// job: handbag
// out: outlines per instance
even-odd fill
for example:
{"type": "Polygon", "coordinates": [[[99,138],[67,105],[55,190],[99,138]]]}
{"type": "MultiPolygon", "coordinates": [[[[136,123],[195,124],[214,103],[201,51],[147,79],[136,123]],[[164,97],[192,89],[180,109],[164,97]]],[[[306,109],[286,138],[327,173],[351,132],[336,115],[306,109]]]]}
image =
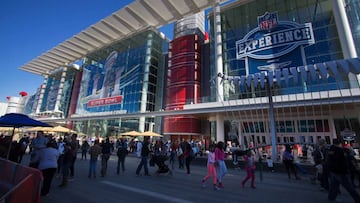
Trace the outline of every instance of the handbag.
{"type": "Polygon", "coordinates": [[[181,156],[183,153],[182,149],[179,147],[177,151],[177,156],[181,156]]]}

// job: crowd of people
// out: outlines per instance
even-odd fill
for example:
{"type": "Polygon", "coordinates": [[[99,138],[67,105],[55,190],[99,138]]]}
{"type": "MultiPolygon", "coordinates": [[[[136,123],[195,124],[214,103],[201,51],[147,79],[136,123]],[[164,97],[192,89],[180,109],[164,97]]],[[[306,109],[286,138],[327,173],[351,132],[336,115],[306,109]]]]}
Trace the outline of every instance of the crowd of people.
{"type": "MultiPolygon", "coordinates": [[[[41,195],[46,196],[50,191],[51,184],[54,177],[62,178],[59,187],[66,187],[69,181],[73,180],[75,173],[75,165],[78,152],[81,152],[81,159],[85,160],[89,159],[89,178],[96,178],[97,174],[97,163],[100,156],[101,164],[101,169],[99,175],[104,178],[107,174],[109,157],[113,154],[118,157],[116,171],[117,174],[124,174],[126,169],[126,158],[129,153],[134,153],[139,158],[139,162],[135,172],[135,176],[150,176],[148,165],[157,157],[163,157],[162,161],[168,160],[169,166],[166,170],[174,169],[176,164],[179,169],[184,169],[187,175],[191,175],[191,162],[200,152],[198,144],[194,142],[184,140],[171,142],[160,139],[156,139],[151,142],[150,137],[144,137],[143,142],[136,139],[129,140],[122,138],[115,140],[110,140],[108,137],[102,140],[96,139],[92,141],[85,139],[80,143],[77,134],[70,134],[56,139],[51,135],[44,135],[44,132],[38,130],[36,137],[24,136],[17,142],[13,142],[10,149],[10,154],[7,149],[3,149],[10,141],[6,140],[6,136],[0,136],[0,156],[4,157],[8,156],[11,161],[21,163],[24,154],[29,146],[30,161],[29,166],[41,170],[44,178],[41,190],[41,195]]],[[[340,184],[344,187],[356,202],[360,202],[360,197],[355,188],[360,186],[360,167],[355,157],[355,153],[351,148],[343,146],[338,139],[334,139],[332,145],[327,144],[324,139],[319,139],[311,154],[313,158],[315,173],[312,180],[318,182],[322,190],[327,191],[329,200],[335,200],[340,192],[340,184]]],[[[207,172],[201,180],[202,187],[206,187],[206,181],[212,177],[213,190],[218,190],[224,188],[223,178],[227,173],[227,167],[225,161],[227,154],[227,146],[221,141],[209,144],[207,154],[207,172]]],[[[232,153],[232,157],[235,158],[233,164],[237,164],[238,156],[242,157],[246,174],[240,183],[243,188],[250,179],[250,187],[256,190],[255,179],[256,162],[263,158],[255,149],[243,150],[242,153],[232,153]]],[[[296,180],[300,179],[298,172],[299,168],[294,161],[293,150],[292,145],[285,145],[284,150],[281,154],[281,159],[290,181],[293,175],[296,180]]],[[[269,170],[274,172],[274,164],[268,162],[269,170]]]]}
{"type": "Polygon", "coordinates": [[[338,139],[334,139],[332,145],[327,145],[324,139],[320,139],[317,144],[313,153],[314,161],[314,166],[316,170],[313,180],[320,182],[321,189],[328,192],[328,200],[335,200],[340,192],[340,184],[344,187],[354,200],[355,202],[360,203],[360,198],[359,194],[355,188],[360,186],[360,170],[358,161],[354,158],[355,154],[351,147],[344,145],[338,139]],[[355,177],[359,178],[358,179],[358,184],[355,183],[355,177]]]}

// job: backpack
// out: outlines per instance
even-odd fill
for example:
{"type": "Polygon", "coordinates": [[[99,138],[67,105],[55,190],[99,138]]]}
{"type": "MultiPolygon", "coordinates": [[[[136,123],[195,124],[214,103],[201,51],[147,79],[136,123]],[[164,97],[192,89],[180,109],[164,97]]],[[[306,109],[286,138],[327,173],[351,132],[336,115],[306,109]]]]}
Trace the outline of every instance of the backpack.
{"type": "Polygon", "coordinates": [[[127,155],[127,150],[124,146],[120,146],[117,151],[117,156],[122,156],[127,155]]]}
{"type": "Polygon", "coordinates": [[[283,160],[291,160],[289,161],[293,160],[293,156],[292,156],[291,152],[285,150],[283,154],[283,160]]]}
{"type": "Polygon", "coordinates": [[[141,152],[141,156],[148,156],[149,152],[150,152],[149,147],[149,143],[145,142],[142,144],[141,152]]]}

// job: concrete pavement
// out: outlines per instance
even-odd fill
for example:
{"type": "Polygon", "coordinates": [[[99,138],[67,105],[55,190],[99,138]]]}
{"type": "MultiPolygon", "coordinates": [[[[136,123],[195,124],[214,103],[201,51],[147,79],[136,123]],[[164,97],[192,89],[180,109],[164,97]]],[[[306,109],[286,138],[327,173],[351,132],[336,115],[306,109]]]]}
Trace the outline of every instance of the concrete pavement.
{"type": "MultiPolygon", "coordinates": [[[[311,175],[303,175],[301,180],[288,180],[287,175],[282,172],[263,172],[263,181],[260,181],[259,172],[256,173],[256,189],[251,189],[248,182],[245,188],[241,188],[241,182],[246,172],[242,169],[236,169],[229,167],[228,173],[223,180],[225,188],[217,191],[213,190],[210,178],[205,188],[201,187],[201,180],[207,173],[205,165],[200,161],[196,161],[191,166],[191,175],[187,175],[184,169],[174,168],[172,176],[162,174],[158,176],[154,174],[158,167],[149,167],[152,176],[144,176],[136,177],[135,172],[139,159],[131,155],[126,160],[126,170],[124,174],[116,175],[116,165],[117,157],[113,155],[110,159],[106,178],[102,178],[98,175],[97,179],[90,179],[87,177],[88,173],[89,161],[78,158],[75,165],[75,179],[69,183],[66,188],[59,188],[60,179],[54,178],[50,192],[46,197],[41,197],[41,202],[48,203],[55,203],[72,202],[76,203],[89,202],[99,203],[120,202],[148,202],[153,203],[172,202],[191,203],[189,202],[210,203],[224,202],[229,203],[235,202],[258,203],[314,203],[329,202],[327,199],[327,193],[320,191],[319,186],[312,184],[309,179],[311,175]]],[[[342,188],[342,193],[339,197],[344,202],[353,202],[349,194],[342,188]]],[[[100,173],[100,160],[96,171],[100,173]]],[[[26,164],[26,158],[23,163],[26,164]]]]}

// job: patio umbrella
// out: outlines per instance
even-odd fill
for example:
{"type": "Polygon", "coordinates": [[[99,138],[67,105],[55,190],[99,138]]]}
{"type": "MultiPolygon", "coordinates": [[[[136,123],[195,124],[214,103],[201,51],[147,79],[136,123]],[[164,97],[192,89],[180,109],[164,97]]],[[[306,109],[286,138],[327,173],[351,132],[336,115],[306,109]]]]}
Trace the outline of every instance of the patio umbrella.
{"type": "Polygon", "coordinates": [[[122,136],[139,136],[143,135],[139,132],[135,131],[131,131],[123,133],[119,134],[122,136]]]}
{"type": "Polygon", "coordinates": [[[18,113],[9,113],[2,116],[0,118],[0,126],[3,127],[12,127],[13,129],[13,131],[11,137],[11,141],[9,146],[7,155],[7,159],[9,159],[10,149],[11,151],[12,140],[14,135],[15,129],[16,128],[27,126],[37,126],[48,127],[52,127],[52,126],[48,124],[31,118],[26,115],[18,113]]]}
{"type": "Polygon", "coordinates": [[[143,136],[147,136],[158,137],[163,137],[163,136],[157,133],[151,131],[147,131],[140,134],[143,136]]]}
{"type": "Polygon", "coordinates": [[[72,131],[72,130],[62,126],[55,126],[57,127],[52,127],[54,128],[50,129],[50,131],[55,132],[66,133],[70,133],[75,131],[72,131]]]}
{"type": "Polygon", "coordinates": [[[41,129],[45,127],[41,127],[37,126],[39,127],[32,127],[25,130],[28,131],[41,131],[43,130],[41,129]]]}

